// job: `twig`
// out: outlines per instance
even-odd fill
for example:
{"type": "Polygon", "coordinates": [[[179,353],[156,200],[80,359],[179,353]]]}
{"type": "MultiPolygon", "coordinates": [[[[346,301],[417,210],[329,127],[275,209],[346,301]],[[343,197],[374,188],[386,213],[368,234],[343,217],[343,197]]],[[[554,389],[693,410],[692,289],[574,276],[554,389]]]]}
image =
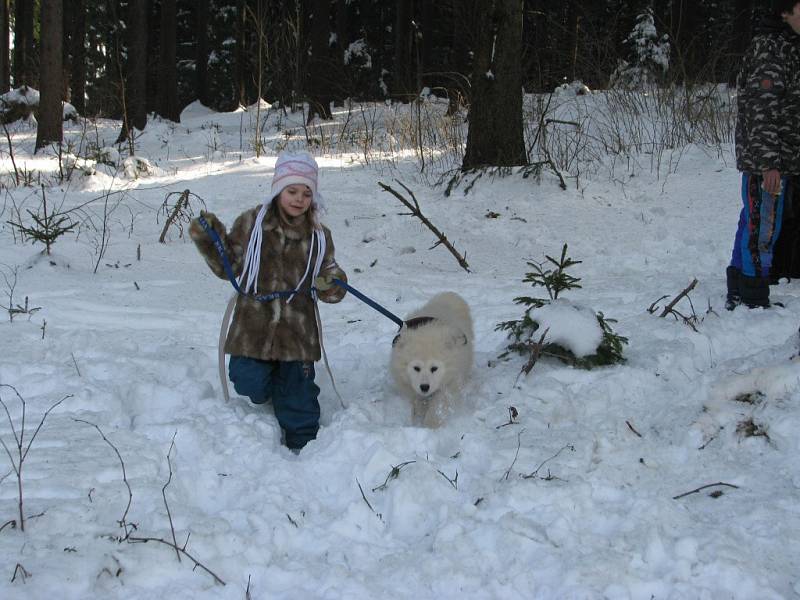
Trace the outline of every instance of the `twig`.
{"type": "MultiPolygon", "coordinates": [[[[127,522],[127,515],[130,509],[132,501],[132,491],[126,475],[125,463],[117,447],[108,439],[100,428],[95,424],[85,420],[73,418],[74,421],[83,423],[93,427],[97,430],[105,442],[113,449],[117,456],[121,466],[124,482],[128,491],[128,502],[122,516],[118,522],[125,532],[125,536],[117,539],[120,543],[124,541],[128,543],[143,543],[154,542],[168,546],[184,556],[194,563],[194,569],[200,568],[211,576],[217,584],[223,585],[227,584],[217,575],[193,556],[186,549],[189,537],[181,548],[177,543],[168,541],[161,538],[132,536],[131,533],[138,528],[136,525],[127,522]]],[[[169,461],[169,451],[168,453],[168,463],[169,461]]]]}
{"type": "Polygon", "coordinates": [[[74,353],[71,352],[71,356],[73,360],[74,365],[76,369],[76,371],[79,377],[82,377],[81,373],[78,366],[77,362],[75,358],[74,353]]]}
{"type": "Polygon", "coordinates": [[[251,576],[252,575],[248,574],[248,580],[246,589],[245,594],[245,599],[248,600],[252,600],[250,589],[251,583],[251,576]]]}
{"type": "Polygon", "coordinates": [[[21,576],[21,578],[24,584],[27,578],[32,575],[19,563],[17,563],[11,580],[12,584],[16,579],[18,572],[21,576]]]}
{"type": "Polygon", "coordinates": [[[507,407],[509,415],[508,421],[497,426],[496,425],[496,430],[506,426],[519,424],[514,420],[518,417],[518,413],[517,409],[513,406],[507,407]]]}
{"type": "Polygon", "coordinates": [[[185,549],[185,547],[179,547],[171,542],[160,538],[148,537],[143,537],[130,536],[126,539],[130,543],[141,543],[156,542],[173,548],[182,554],[194,563],[194,569],[199,568],[203,570],[211,576],[215,581],[217,583],[223,586],[227,584],[222,579],[200,562],[185,549]]]}
{"type": "MultiPolygon", "coordinates": [[[[547,459],[542,462],[533,472],[527,475],[522,475],[523,479],[527,479],[534,478],[538,477],[538,474],[542,467],[548,462],[554,459],[562,453],[565,449],[569,449],[571,451],[575,451],[574,445],[568,444],[559,449],[554,455],[547,459]]],[[[553,479],[549,474],[547,479],[553,479]]]]}
{"type": "Polygon", "coordinates": [[[0,442],[8,457],[17,479],[19,523],[21,531],[25,530],[25,519],[23,509],[23,470],[25,460],[37,436],[49,414],[53,410],[65,400],[73,396],[70,393],[52,405],[45,411],[37,427],[25,446],[25,426],[27,405],[24,399],[19,393],[15,387],[7,384],[0,384],[0,388],[9,388],[15,393],[22,407],[20,427],[19,434],[16,429],[8,407],[0,395],[0,402],[6,414],[16,445],[16,461],[4,439],[0,436],[0,442]]]}
{"type": "Polygon", "coordinates": [[[395,190],[382,182],[378,182],[378,185],[385,191],[389,192],[411,211],[408,215],[418,217],[426,227],[432,231],[439,241],[430,248],[432,249],[441,244],[445,246],[448,250],[456,259],[460,266],[467,272],[471,272],[468,264],[466,260],[466,253],[462,256],[453,246],[442,232],[422,213],[418,202],[412,191],[399,180],[395,180],[400,185],[410,194],[412,200],[410,201],[395,190]]]}
{"type": "Polygon", "coordinates": [[[521,445],[521,435],[525,430],[523,429],[518,432],[517,439],[517,446],[514,458],[511,464],[505,473],[501,480],[508,480],[512,469],[517,460],[519,453],[521,445]]]}
{"type": "Polygon", "coordinates": [[[360,483],[356,477],[356,480],[357,484],[362,496],[362,498],[372,513],[376,515],[380,519],[381,517],[374,509],[368,500],[360,483]]]}
{"type": "Polygon", "coordinates": [[[15,529],[17,525],[15,519],[14,521],[13,519],[6,522],[1,526],[0,527],[0,532],[8,526],[11,525],[11,529],[15,529]]]}
{"type": "Polygon", "coordinates": [[[634,434],[640,438],[642,438],[642,436],[633,426],[630,422],[631,421],[626,420],[625,422],[628,427],[634,434]]]}
{"type": "Polygon", "coordinates": [[[457,482],[458,480],[458,472],[456,469],[455,475],[453,479],[449,478],[445,473],[438,469],[437,468],[437,472],[449,482],[453,488],[457,490],[458,488],[457,482]]]}
{"type": "Polygon", "coordinates": [[[95,424],[82,419],[73,418],[74,421],[88,425],[95,428],[104,440],[114,451],[120,463],[122,472],[123,480],[128,492],[128,501],[124,513],[118,522],[125,532],[125,537],[118,541],[123,541],[128,539],[132,530],[129,530],[129,525],[126,519],[132,503],[132,489],[127,479],[125,463],[117,447],[108,439],[100,428],[95,424]]]}
{"type": "Polygon", "coordinates": [[[696,278],[682,291],[667,305],[659,316],[659,317],[663,318],[668,314],[673,311],[674,306],[685,296],[697,286],[698,281],[696,278]]]}
{"type": "Polygon", "coordinates": [[[387,476],[383,484],[372,488],[372,491],[382,490],[386,488],[390,479],[396,479],[399,475],[401,469],[408,465],[417,462],[413,460],[401,463],[397,466],[393,466],[387,476]]]}
{"type": "Polygon", "coordinates": [[[175,446],[175,438],[177,434],[177,429],[172,438],[171,443],[166,456],[169,469],[169,476],[167,481],[162,488],[162,495],[166,509],[171,531],[173,543],[176,549],[176,555],[180,563],[181,561],[180,553],[177,548],[177,543],[174,526],[169,506],[166,495],[166,488],[171,482],[173,474],[170,457],[171,453],[175,446]]]}
{"type": "Polygon", "coordinates": [[[698,493],[703,490],[712,487],[720,486],[724,486],[736,489],[739,489],[739,486],[722,482],[716,482],[718,483],[709,484],[701,486],[695,489],[690,491],[673,497],[672,499],[676,500],[695,493],[698,493]]]}

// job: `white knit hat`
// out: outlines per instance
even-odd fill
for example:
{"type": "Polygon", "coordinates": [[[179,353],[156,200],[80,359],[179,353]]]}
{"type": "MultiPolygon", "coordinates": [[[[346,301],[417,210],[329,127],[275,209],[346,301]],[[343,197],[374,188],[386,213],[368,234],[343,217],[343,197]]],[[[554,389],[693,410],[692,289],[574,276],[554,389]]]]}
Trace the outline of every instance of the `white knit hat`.
{"type": "Polygon", "coordinates": [[[292,153],[285,151],[280,153],[277,159],[271,186],[270,201],[280,194],[285,187],[292,184],[302,184],[308,186],[312,193],[313,202],[317,208],[321,208],[321,196],[318,190],[318,165],[313,156],[306,152],[292,153]]]}

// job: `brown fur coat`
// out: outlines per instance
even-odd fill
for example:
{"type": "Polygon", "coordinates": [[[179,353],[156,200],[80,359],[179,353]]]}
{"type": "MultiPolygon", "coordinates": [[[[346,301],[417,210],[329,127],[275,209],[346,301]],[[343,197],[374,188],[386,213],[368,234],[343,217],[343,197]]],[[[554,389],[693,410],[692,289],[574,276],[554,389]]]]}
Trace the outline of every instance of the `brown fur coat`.
{"type": "MultiPolygon", "coordinates": [[[[225,353],[265,360],[292,361],[319,361],[321,354],[313,301],[309,292],[312,282],[309,273],[299,292],[288,304],[285,297],[266,302],[260,302],[245,296],[238,296],[232,323],[224,349],[225,353]]],[[[274,291],[292,290],[304,273],[307,264],[312,227],[306,214],[291,224],[282,219],[273,206],[267,213],[262,224],[263,234],[258,282],[258,294],[267,294],[274,291]]],[[[220,236],[236,276],[240,275],[251,232],[260,207],[255,207],[238,216],[229,233],[213,214],[204,214],[208,223],[220,236]]],[[[190,225],[191,238],[215,275],[227,279],[222,262],[211,239],[196,219],[190,225]]],[[[346,274],[335,262],[333,241],[329,230],[322,226],[326,241],[326,247],[320,274],[347,281],[346,274]]],[[[319,292],[319,300],[330,303],[340,302],[346,291],[336,285],[325,292],[319,292]]],[[[316,248],[312,264],[316,259],[316,248]]]]}

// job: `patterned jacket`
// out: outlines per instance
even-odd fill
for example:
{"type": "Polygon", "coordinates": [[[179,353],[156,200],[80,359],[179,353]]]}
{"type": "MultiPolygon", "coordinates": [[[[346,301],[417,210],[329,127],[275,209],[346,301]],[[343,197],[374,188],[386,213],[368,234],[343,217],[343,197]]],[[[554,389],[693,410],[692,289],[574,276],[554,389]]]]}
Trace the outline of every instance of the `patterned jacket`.
{"type": "Polygon", "coordinates": [[[736,126],[736,157],[738,170],[758,173],[770,169],[778,169],[782,175],[800,175],[800,38],[788,25],[776,19],[763,22],[755,34],[737,78],[738,97],[737,102],[738,115],[736,126]]]}
{"type": "MultiPolygon", "coordinates": [[[[319,361],[321,354],[313,300],[310,293],[312,275],[308,274],[298,293],[288,304],[285,297],[266,302],[260,302],[246,296],[238,296],[233,318],[224,349],[225,353],[265,360],[292,361],[319,361]]],[[[312,229],[306,217],[301,217],[297,225],[289,225],[270,209],[262,222],[263,237],[258,282],[258,294],[293,289],[301,279],[308,263],[312,229]]],[[[229,233],[213,214],[205,214],[207,221],[220,235],[235,274],[239,276],[254,223],[260,206],[240,214],[229,233]]],[[[227,279],[222,262],[213,243],[196,219],[190,225],[190,236],[216,276],[227,279]]],[[[322,226],[327,246],[319,274],[347,280],[346,275],[338,266],[334,257],[334,244],[329,230],[322,226]]],[[[319,292],[319,300],[330,303],[340,302],[346,291],[336,285],[325,292],[319,292]]],[[[316,260],[316,247],[311,265],[316,260]]]]}

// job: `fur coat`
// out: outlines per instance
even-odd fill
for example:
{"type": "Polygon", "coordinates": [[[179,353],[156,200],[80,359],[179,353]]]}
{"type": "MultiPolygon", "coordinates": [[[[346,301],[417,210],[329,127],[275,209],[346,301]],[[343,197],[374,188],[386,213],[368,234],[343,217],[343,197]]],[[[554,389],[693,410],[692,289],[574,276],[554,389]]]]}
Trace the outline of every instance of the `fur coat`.
{"type": "MultiPolygon", "coordinates": [[[[229,354],[264,360],[291,361],[319,361],[321,353],[313,300],[310,294],[312,276],[309,272],[299,291],[288,304],[286,297],[260,303],[248,296],[239,295],[224,350],[229,354]]],[[[294,289],[305,271],[308,259],[312,228],[305,215],[297,219],[291,224],[282,219],[273,207],[267,212],[262,224],[263,235],[258,282],[258,294],[294,289]]],[[[238,216],[229,233],[213,214],[208,213],[204,215],[210,226],[219,234],[236,276],[240,275],[252,229],[260,207],[255,207],[238,216]]],[[[227,279],[221,259],[211,239],[196,219],[190,225],[190,236],[216,276],[227,279]]],[[[333,241],[329,229],[321,225],[326,241],[325,253],[319,275],[347,280],[346,275],[335,261],[333,241]]],[[[318,293],[319,300],[330,303],[339,302],[346,293],[344,289],[334,285],[328,291],[318,293]]],[[[316,247],[311,265],[316,260],[316,247]]]]}

